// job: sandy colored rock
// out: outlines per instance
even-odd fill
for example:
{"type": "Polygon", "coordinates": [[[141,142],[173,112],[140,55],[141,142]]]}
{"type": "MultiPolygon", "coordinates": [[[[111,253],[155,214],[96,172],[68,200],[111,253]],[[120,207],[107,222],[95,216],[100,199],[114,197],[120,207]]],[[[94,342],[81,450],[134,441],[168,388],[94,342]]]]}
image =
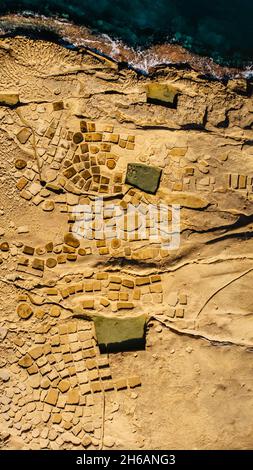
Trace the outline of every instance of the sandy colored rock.
{"type": "Polygon", "coordinates": [[[57,260],[53,258],[48,258],[46,261],[46,266],[49,268],[54,268],[57,264],[57,260]]]}
{"type": "Polygon", "coordinates": [[[1,369],[0,372],[0,380],[4,382],[8,382],[10,378],[10,374],[8,370],[6,369],[1,369]]]}
{"type": "Polygon", "coordinates": [[[134,304],[131,302],[124,302],[122,301],[117,303],[117,308],[118,310],[127,309],[132,309],[134,308],[134,304]]]}
{"type": "Polygon", "coordinates": [[[36,389],[40,387],[41,381],[41,376],[38,374],[34,374],[36,375],[32,375],[29,380],[29,384],[32,388],[36,389]]]}
{"type": "Polygon", "coordinates": [[[46,411],[45,410],[42,414],[42,419],[44,423],[45,421],[45,423],[49,421],[50,417],[50,413],[46,411]]]}
{"type": "Polygon", "coordinates": [[[208,202],[204,197],[198,196],[194,194],[188,193],[184,193],[170,194],[166,192],[168,191],[163,190],[159,190],[163,196],[165,202],[169,204],[179,204],[180,206],[192,209],[202,209],[207,207],[208,206],[208,202]]]}
{"type": "Polygon", "coordinates": [[[34,363],[33,362],[32,366],[30,366],[27,370],[28,374],[31,375],[36,374],[38,371],[39,370],[36,364],[34,363]]]}
{"type": "Polygon", "coordinates": [[[25,177],[21,177],[16,184],[17,189],[20,191],[22,191],[28,183],[28,181],[25,177]]]}
{"type": "Polygon", "coordinates": [[[121,390],[127,388],[127,380],[124,378],[120,378],[114,381],[114,386],[115,386],[117,390],[121,390]]]}
{"type": "Polygon", "coordinates": [[[112,448],[115,444],[115,440],[110,436],[105,436],[104,441],[104,446],[110,448],[112,448]]]}
{"type": "Polygon", "coordinates": [[[17,313],[19,317],[23,319],[27,319],[31,317],[33,313],[33,309],[31,307],[28,303],[22,303],[18,305],[17,309],[17,313]]]}
{"type": "MultiPolygon", "coordinates": [[[[62,420],[62,415],[59,413],[54,413],[52,417],[52,423],[56,424],[60,424],[62,420]]],[[[54,437],[55,436],[51,434],[51,439],[50,438],[49,436],[49,438],[50,440],[53,440],[57,437],[54,437]]],[[[55,435],[57,436],[57,434],[55,435]]]]}
{"type": "Polygon", "coordinates": [[[73,137],[73,141],[75,144],[79,144],[80,143],[83,141],[83,136],[81,132],[78,132],[74,134],[73,137]]]}
{"type": "Polygon", "coordinates": [[[87,299],[82,302],[82,307],[85,309],[93,309],[94,307],[94,300],[92,299],[87,299]]]}
{"type": "Polygon", "coordinates": [[[106,164],[108,168],[112,170],[113,169],[115,168],[116,164],[115,160],[111,159],[108,159],[106,164]]]}
{"type": "Polygon", "coordinates": [[[48,378],[43,378],[40,383],[41,388],[44,389],[48,389],[50,386],[50,380],[49,382],[48,378]]]}
{"type": "Polygon", "coordinates": [[[58,387],[61,392],[64,393],[68,391],[70,387],[70,384],[68,380],[63,380],[59,382],[58,387]]]}
{"type": "Polygon", "coordinates": [[[50,309],[49,314],[51,315],[49,316],[55,317],[59,317],[61,313],[61,310],[59,306],[55,305],[53,305],[50,309]]]}
{"type": "Polygon", "coordinates": [[[42,204],[42,209],[47,212],[49,212],[53,211],[55,207],[54,202],[55,201],[49,200],[45,200],[42,204]]]}
{"type": "Polygon", "coordinates": [[[10,248],[8,243],[6,242],[4,242],[0,244],[0,250],[4,252],[8,252],[10,248]]]}
{"type": "Polygon", "coordinates": [[[123,279],[122,281],[122,285],[131,289],[135,288],[134,287],[134,281],[129,279],[123,279]]]}
{"type": "Polygon", "coordinates": [[[57,391],[59,390],[53,389],[51,388],[47,394],[44,401],[48,404],[51,405],[55,406],[57,402],[59,392],[57,391]]]}
{"type": "Polygon", "coordinates": [[[141,381],[140,377],[136,376],[133,376],[128,378],[128,383],[129,387],[134,388],[141,385],[141,381]]]}
{"type": "Polygon", "coordinates": [[[29,227],[25,225],[23,226],[19,226],[17,229],[18,234],[30,233],[29,232],[29,227]]]}
{"type": "Polygon", "coordinates": [[[28,367],[32,366],[33,362],[32,358],[27,354],[21,358],[18,363],[19,363],[20,366],[24,368],[28,368],[28,367]]]}
{"type": "Polygon", "coordinates": [[[136,286],[142,286],[150,284],[150,280],[151,281],[149,277],[137,277],[135,281],[136,286]]]}
{"type": "Polygon", "coordinates": [[[67,404],[73,405],[77,405],[79,402],[80,397],[79,392],[77,389],[70,389],[67,396],[67,404]]]}
{"type": "Polygon", "coordinates": [[[35,360],[42,356],[44,352],[42,346],[37,346],[37,347],[30,349],[29,352],[30,356],[35,360]]]}
{"type": "Polygon", "coordinates": [[[23,253],[29,255],[33,256],[31,255],[33,255],[35,250],[34,249],[33,247],[25,245],[23,249],[23,253]]]}
{"type": "Polygon", "coordinates": [[[12,92],[14,93],[0,93],[0,103],[1,105],[14,106],[18,104],[20,100],[19,99],[19,95],[20,94],[12,92]]]}
{"type": "Polygon", "coordinates": [[[17,138],[21,144],[25,144],[28,140],[32,133],[31,129],[27,128],[22,128],[17,135],[17,138]]]}
{"type": "Polygon", "coordinates": [[[17,159],[15,162],[15,166],[18,170],[22,170],[23,169],[27,166],[27,162],[25,160],[21,159],[17,159]]]}
{"type": "Polygon", "coordinates": [[[110,305],[110,301],[106,298],[102,298],[101,296],[100,300],[100,304],[104,306],[105,307],[109,306],[110,305]]]}
{"type": "Polygon", "coordinates": [[[159,102],[164,102],[169,104],[172,105],[175,103],[175,99],[178,93],[178,92],[177,88],[172,85],[164,83],[159,83],[155,82],[148,85],[147,84],[146,90],[147,96],[147,100],[154,103],[159,102]]]}
{"type": "Polygon", "coordinates": [[[92,442],[92,439],[91,438],[88,434],[84,436],[82,440],[82,444],[84,448],[85,446],[85,448],[89,446],[92,442]]]}
{"type": "Polygon", "coordinates": [[[44,271],[44,260],[36,258],[35,257],[32,263],[32,267],[37,270],[44,271]]]}
{"type": "Polygon", "coordinates": [[[93,133],[86,133],[85,136],[85,141],[88,142],[97,142],[102,141],[102,137],[103,137],[101,133],[97,133],[95,132],[93,133]]]}
{"type": "Polygon", "coordinates": [[[63,101],[57,101],[59,102],[54,102],[53,105],[53,110],[55,111],[59,111],[63,109],[64,109],[64,105],[63,101]]]}
{"type": "Polygon", "coordinates": [[[101,383],[98,381],[93,381],[95,382],[91,382],[90,386],[93,393],[101,392],[102,388],[101,383]]]}
{"type": "Polygon", "coordinates": [[[64,237],[64,242],[71,247],[76,248],[78,248],[80,245],[80,241],[71,233],[67,233],[64,237]]]}

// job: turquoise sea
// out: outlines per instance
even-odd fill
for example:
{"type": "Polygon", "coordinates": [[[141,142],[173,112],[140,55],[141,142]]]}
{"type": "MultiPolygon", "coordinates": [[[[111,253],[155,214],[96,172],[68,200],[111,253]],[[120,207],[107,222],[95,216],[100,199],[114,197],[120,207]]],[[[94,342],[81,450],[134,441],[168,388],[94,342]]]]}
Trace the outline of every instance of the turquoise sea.
{"type": "Polygon", "coordinates": [[[23,12],[61,18],[89,28],[95,33],[105,34],[114,40],[120,40],[129,47],[136,49],[144,49],[156,44],[173,43],[179,44],[192,52],[212,58],[219,64],[240,67],[245,67],[253,62],[253,31],[252,27],[253,9],[253,0],[107,0],[0,0],[0,15],[23,12]]]}

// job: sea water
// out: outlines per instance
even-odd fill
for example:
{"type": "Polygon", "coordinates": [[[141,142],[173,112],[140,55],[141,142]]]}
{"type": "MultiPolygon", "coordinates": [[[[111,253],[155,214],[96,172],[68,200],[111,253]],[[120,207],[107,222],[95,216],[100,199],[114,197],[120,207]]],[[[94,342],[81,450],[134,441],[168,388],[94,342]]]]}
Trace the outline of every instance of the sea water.
{"type": "Polygon", "coordinates": [[[176,43],[195,53],[213,58],[217,63],[236,67],[244,67],[252,63],[253,55],[253,36],[252,32],[253,0],[115,0],[0,0],[0,14],[29,12],[33,14],[40,14],[50,17],[54,16],[68,20],[80,25],[86,26],[96,33],[105,34],[113,40],[120,40],[130,47],[145,49],[155,44],[176,43]]]}

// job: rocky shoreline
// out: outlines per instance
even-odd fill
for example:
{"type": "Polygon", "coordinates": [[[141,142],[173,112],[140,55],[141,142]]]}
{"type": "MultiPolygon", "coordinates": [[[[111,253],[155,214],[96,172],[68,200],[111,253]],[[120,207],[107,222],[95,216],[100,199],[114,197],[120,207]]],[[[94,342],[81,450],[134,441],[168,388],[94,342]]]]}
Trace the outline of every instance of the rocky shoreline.
{"type": "Polygon", "coordinates": [[[0,17],[0,37],[22,35],[36,39],[44,39],[51,40],[67,47],[79,49],[83,47],[103,55],[122,65],[128,66],[144,74],[154,74],[162,68],[168,66],[183,68],[189,68],[198,72],[208,77],[220,80],[227,80],[231,78],[251,78],[251,65],[249,64],[242,69],[220,65],[211,59],[195,54],[176,44],[167,44],[155,45],[145,50],[135,50],[127,46],[121,41],[112,39],[106,35],[100,35],[93,33],[88,28],[65,21],[36,15],[37,16],[28,15],[24,16],[17,14],[15,15],[7,15],[0,17]]]}

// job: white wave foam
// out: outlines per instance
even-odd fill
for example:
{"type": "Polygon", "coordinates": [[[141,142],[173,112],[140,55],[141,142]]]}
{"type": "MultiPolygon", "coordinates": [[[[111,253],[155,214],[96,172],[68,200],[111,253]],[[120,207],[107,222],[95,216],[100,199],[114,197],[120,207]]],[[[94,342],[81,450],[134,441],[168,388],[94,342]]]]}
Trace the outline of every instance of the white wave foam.
{"type": "Polygon", "coordinates": [[[118,62],[124,61],[132,68],[146,74],[156,67],[176,64],[188,64],[197,70],[220,80],[224,77],[242,77],[248,79],[253,79],[253,64],[241,70],[218,66],[211,58],[205,58],[192,54],[188,51],[182,51],[183,47],[179,46],[179,59],[176,63],[177,52],[174,38],[166,44],[148,50],[130,48],[120,40],[115,39],[106,34],[94,35],[87,27],[76,25],[65,18],[55,16],[50,18],[35,13],[27,9],[23,14],[25,17],[20,14],[1,17],[0,26],[0,35],[5,35],[14,31],[17,26],[34,27],[38,26],[38,33],[41,26],[48,27],[51,31],[55,31],[61,38],[71,46],[80,47],[87,47],[118,62]],[[168,47],[166,54],[166,46],[174,45],[173,54],[170,59],[171,52],[168,47]]]}
{"type": "Polygon", "coordinates": [[[102,34],[101,36],[105,41],[106,42],[110,45],[112,49],[111,48],[112,56],[114,57],[120,54],[120,49],[122,46],[122,45],[121,41],[112,39],[109,35],[105,34],[102,34]]]}
{"type": "Polygon", "coordinates": [[[134,51],[135,55],[134,59],[130,60],[129,63],[132,67],[147,73],[153,68],[165,64],[169,65],[173,63],[168,58],[168,57],[163,59],[163,58],[158,56],[156,53],[152,53],[148,51],[144,51],[140,50],[138,51],[134,51]]]}
{"type": "Polygon", "coordinates": [[[242,72],[243,77],[246,79],[248,79],[248,80],[253,78],[253,64],[251,65],[246,67],[245,71],[242,72]]]}

